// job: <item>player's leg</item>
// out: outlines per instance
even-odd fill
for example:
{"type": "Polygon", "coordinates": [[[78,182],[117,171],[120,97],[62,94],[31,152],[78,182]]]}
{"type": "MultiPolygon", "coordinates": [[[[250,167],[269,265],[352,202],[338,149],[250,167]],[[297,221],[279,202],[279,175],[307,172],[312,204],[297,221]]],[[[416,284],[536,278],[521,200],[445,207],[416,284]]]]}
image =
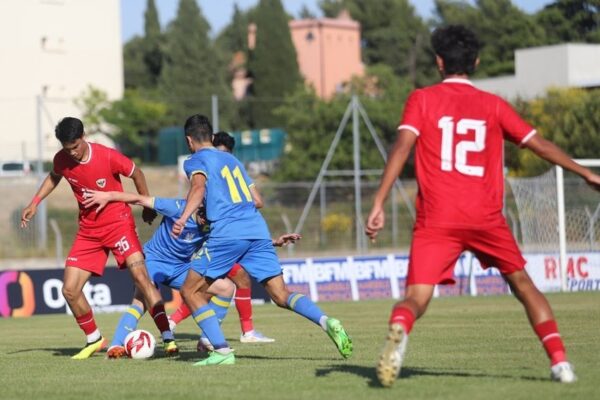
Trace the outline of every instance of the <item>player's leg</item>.
{"type": "Polygon", "coordinates": [[[409,335],[416,320],[424,314],[433,295],[435,283],[453,283],[453,272],[454,266],[463,249],[462,239],[456,236],[452,230],[424,228],[416,228],[413,233],[413,238],[411,246],[407,279],[407,285],[404,299],[394,305],[390,316],[386,340],[378,361],[376,368],[377,377],[382,385],[388,387],[392,385],[399,375],[402,365],[409,335]]]}
{"type": "Polygon", "coordinates": [[[142,253],[139,251],[129,255],[124,259],[136,288],[143,297],[148,310],[161,334],[163,341],[164,351],[167,356],[175,355],[179,352],[175,343],[173,334],[170,328],[163,301],[160,293],[150,279],[146,268],[144,258],[142,253]]]}
{"type": "Polygon", "coordinates": [[[126,336],[131,332],[137,329],[138,321],[145,312],[145,307],[143,297],[140,292],[136,288],[131,305],[128,308],[122,315],[117,325],[111,342],[107,352],[107,358],[112,359],[122,358],[127,355],[124,344],[126,336]]]}
{"type": "Polygon", "coordinates": [[[545,297],[534,284],[524,268],[526,263],[511,232],[506,224],[502,226],[482,232],[476,232],[475,237],[470,241],[475,248],[475,253],[484,267],[493,266],[497,267],[500,271],[516,297],[523,305],[530,323],[542,344],[550,360],[551,368],[551,379],[568,384],[577,380],[572,366],[567,360],[565,349],[550,305],[545,297]]]}
{"type": "Polygon", "coordinates": [[[64,273],[62,293],[70,308],[80,328],[86,336],[86,344],[82,350],[72,357],[74,359],[84,359],[88,358],[105,347],[105,340],[101,335],[94,318],[93,312],[82,290],[84,285],[89,279],[92,273],[76,267],[67,266],[64,273]]]}
{"type": "Polygon", "coordinates": [[[248,250],[239,261],[253,278],[262,284],[271,298],[279,307],[286,308],[310,320],[324,330],[334,342],[341,355],[345,358],[352,356],[352,342],[339,320],[329,317],[311,300],[302,294],[289,292],[283,280],[280,265],[271,240],[252,240],[248,250]]]}
{"type": "MultiPolygon", "coordinates": [[[[230,305],[232,301],[235,290],[235,285],[230,279],[224,278],[226,279],[218,279],[212,282],[204,295],[204,299],[206,300],[209,307],[214,311],[220,325],[221,325],[227,314],[230,305]]],[[[213,351],[214,347],[204,332],[203,331],[197,345],[197,350],[200,352],[213,351]]]]}
{"type": "Polygon", "coordinates": [[[232,350],[229,346],[221,329],[218,318],[214,310],[209,306],[207,295],[208,289],[212,282],[199,273],[192,267],[188,273],[180,292],[189,309],[192,310],[192,315],[198,326],[212,344],[214,349],[210,356],[193,365],[198,366],[222,364],[235,364],[235,358],[232,350]]]}
{"type": "Polygon", "coordinates": [[[236,263],[228,274],[228,278],[234,282],[236,287],[235,296],[235,303],[237,311],[239,315],[240,324],[242,333],[239,340],[243,343],[270,343],[276,340],[265,336],[260,332],[254,330],[252,315],[251,281],[250,277],[240,264],[236,263]]]}
{"type": "Polygon", "coordinates": [[[568,361],[566,355],[566,351],[561,337],[551,308],[545,296],[538,290],[525,270],[520,270],[504,276],[515,296],[523,305],[530,323],[545,350],[551,365],[551,378],[556,381],[563,383],[571,383],[577,380],[573,367],[568,361]]]}

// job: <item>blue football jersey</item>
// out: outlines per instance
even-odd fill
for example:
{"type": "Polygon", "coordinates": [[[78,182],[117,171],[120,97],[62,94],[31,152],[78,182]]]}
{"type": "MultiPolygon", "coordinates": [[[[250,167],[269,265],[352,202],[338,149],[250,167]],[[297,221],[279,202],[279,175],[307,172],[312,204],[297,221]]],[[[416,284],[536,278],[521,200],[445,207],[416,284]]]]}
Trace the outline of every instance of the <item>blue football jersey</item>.
{"type": "Polygon", "coordinates": [[[184,169],[189,179],[198,172],[206,177],[206,190],[204,199],[210,231],[210,238],[239,239],[270,239],[270,234],[266,222],[255,206],[249,188],[253,183],[241,162],[229,153],[212,148],[204,148],[191,155],[184,163],[184,169]]]}
{"type": "Polygon", "coordinates": [[[206,239],[209,227],[207,225],[203,226],[199,226],[195,220],[195,214],[190,217],[186,223],[181,235],[176,239],[171,236],[171,230],[175,221],[181,216],[187,201],[183,199],[155,198],[153,207],[159,214],[164,215],[161,222],[151,238],[144,246],[144,251],[147,256],[156,259],[163,260],[167,262],[188,262],[196,250],[198,250],[206,239]]]}

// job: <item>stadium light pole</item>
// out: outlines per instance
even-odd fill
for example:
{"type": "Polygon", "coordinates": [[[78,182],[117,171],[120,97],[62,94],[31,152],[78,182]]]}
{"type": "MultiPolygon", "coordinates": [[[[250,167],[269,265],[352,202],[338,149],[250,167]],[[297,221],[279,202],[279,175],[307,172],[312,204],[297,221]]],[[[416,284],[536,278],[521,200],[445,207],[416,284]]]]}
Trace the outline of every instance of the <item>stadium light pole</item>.
{"type": "MultiPolygon", "coordinates": [[[[37,141],[37,151],[36,172],[39,185],[43,182],[44,177],[43,168],[43,150],[42,117],[43,99],[41,95],[36,95],[36,119],[37,141]]],[[[38,205],[38,216],[36,220],[38,235],[37,239],[38,249],[45,250],[47,245],[47,208],[45,200],[38,205]]]]}

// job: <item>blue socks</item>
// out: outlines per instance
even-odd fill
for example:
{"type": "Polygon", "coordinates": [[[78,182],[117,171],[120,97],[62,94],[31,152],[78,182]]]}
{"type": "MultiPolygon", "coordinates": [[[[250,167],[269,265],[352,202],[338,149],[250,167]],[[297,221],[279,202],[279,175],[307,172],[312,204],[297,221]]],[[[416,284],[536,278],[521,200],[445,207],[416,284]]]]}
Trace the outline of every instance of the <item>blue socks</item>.
{"type": "Polygon", "coordinates": [[[131,332],[137,329],[138,322],[141,317],[144,313],[143,309],[137,306],[132,304],[122,316],[117,326],[110,346],[124,346],[124,342],[127,335],[131,332]]]}
{"type": "Polygon", "coordinates": [[[195,321],[204,334],[209,340],[216,350],[222,348],[228,348],[229,346],[220,327],[219,320],[214,310],[209,305],[205,305],[194,311],[192,315],[195,321]]]}
{"type": "Polygon", "coordinates": [[[288,308],[296,313],[301,315],[310,320],[314,322],[315,324],[320,325],[320,318],[325,315],[318,306],[308,298],[302,294],[298,293],[291,293],[287,300],[288,308]]]}

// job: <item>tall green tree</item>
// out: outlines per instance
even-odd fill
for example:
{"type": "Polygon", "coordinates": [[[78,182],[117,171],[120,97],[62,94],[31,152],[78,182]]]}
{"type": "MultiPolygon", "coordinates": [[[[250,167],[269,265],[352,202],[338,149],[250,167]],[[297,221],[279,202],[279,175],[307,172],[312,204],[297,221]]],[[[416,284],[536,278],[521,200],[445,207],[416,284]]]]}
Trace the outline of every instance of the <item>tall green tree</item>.
{"type": "Polygon", "coordinates": [[[150,82],[152,86],[156,86],[162,69],[162,60],[163,56],[162,51],[162,45],[163,37],[159,21],[158,14],[154,0],[148,0],[146,11],[144,15],[145,19],[144,55],[144,61],[149,77],[150,82]]]}
{"type": "Polygon", "coordinates": [[[159,84],[161,96],[169,105],[168,115],[170,123],[182,125],[187,116],[196,113],[201,113],[211,116],[211,95],[218,95],[223,106],[219,109],[226,114],[226,106],[230,97],[230,91],[225,82],[224,64],[215,49],[208,36],[210,26],[202,14],[195,0],[181,0],[179,6],[176,18],[168,26],[165,36],[165,50],[159,84]]]}
{"type": "Polygon", "coordinates": [[[511,0],[476,0],[474,6],[465,1],[445,0],[435,0],[437,17],[436,25],[460,24],[467,26],[477,34],[483,45],[480,55],[481,62],[476,76],[480,77],[510,74],[514,72],[514,50],[521,48],[538,46],[546,43],[544,28],[537,24],[534,17],[525,13],[512,4],[511,0]]]}
{"type": "Polygon", "coordinates": [[[600,0],[558,0],[546,6],[536,14],[536,21],[545,29],[547,37],[547,42],[550,44],[566,42],[577,42],[600,43],[600,0]]]}
{"type": "Polygon", "coordinates": [[[348,10],[352,18],[358,21],[361,25],[361,33],[363,42],[362,53],[366,65],[384,64],[390,66],[398,77],[407,78],[415,86],[422,86],[433,82],[437,77],[432,52],[429,45],[430,35],[428,27],[425,21],[417,15],[415,9],[408,0],[381,0],[370,2],[359,0],[322,0],[319,4],[324,13],[328,17],[335,17],[344,9],[348,10]]]}
{"type": "Polygon", "coordinates": [[[124,44],[123,51],[124,73],[124,83],[126,88],[137,88],[148,87],[150,84],[150,77],[146,68],[144,57],[144,39],[138,36],[137,35],[124,44]]]}
{"type": "Polygon", "coordinates": [[[249,124],[258,127],[278,126],[282,120],[271,112],[281,102],[285,95],[292,93],[302,80],[299,70],[295,48],[292,42],[288,23],[289,19],[283,8],[280,0],[261,0],[256,10],[254,21],[257,27],[256,36],[256,46],[250,53],[249,68],[253,81],[251,90],[250,109],[252,119],[249,124]]]}

